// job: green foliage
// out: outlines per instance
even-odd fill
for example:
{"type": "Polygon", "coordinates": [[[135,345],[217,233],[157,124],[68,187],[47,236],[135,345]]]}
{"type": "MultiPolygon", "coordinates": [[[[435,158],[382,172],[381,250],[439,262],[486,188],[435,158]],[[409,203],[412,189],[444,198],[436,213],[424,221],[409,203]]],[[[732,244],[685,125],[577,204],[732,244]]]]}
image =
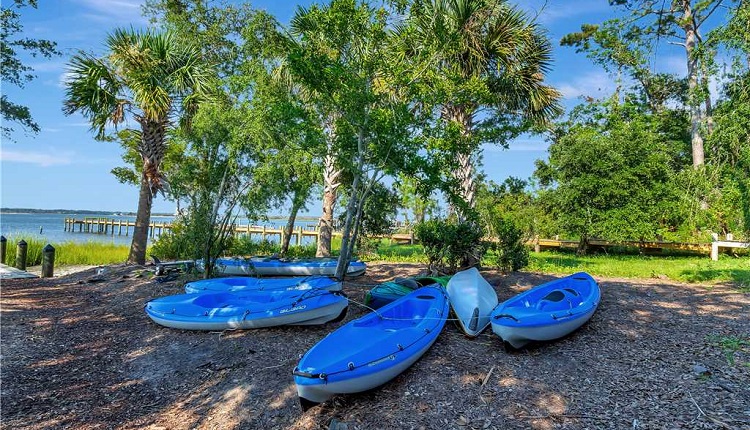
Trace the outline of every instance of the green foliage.
{"type": "MultiPolygon", "coordinates": [[[[61,55],[57,48],[56,42],[42,39],[20,38],[15,36],[23,31],[23,27],[20,22],[21,16],[19,10],[26,5],[37,9],[37,0],[14,0],[12,1],[5,1],[0,9],[0,74],[3,84],[11,84],[21,88],[34,79],[33,68],[25,64],[18,58],[19,50],[24,51],[33,57],[41,56],[46,58],[61,55]]],[[[2,131],[2,137],[9,140],[14,128],[7,126],[8,122],[16,122],[26,130],[37,134],[41,127],[34,121],[28,107],[17,104],[10,100],[5,93],[0,98],[0,112],[3,118],[2,131]]]]}
{"type": "Polygon", "coordinates": [[[449,199],[461,219],[469,219],[473,208],[479,148],[483,142],[506,146],[509,139],[536,126],[542,125],[561,112],[558,91],[544,84],[544,76],[551,64],[551,45],[540,25],[506,2],[492,2],[483,0],[455,1],[442,0],[430,2],[414,2],[405,26],[400,30],[401,52],[413,64],[407,76],[417,90],[420,107],[428,119],[423,136],[431,153],[441,159],[438,163],[449,199]]]}
{"type": "Polygon", "coordinates": [[[443,274],[453,274],[460,270],[467,269],[469,264],[480,261],[486,251],[487,246],[482,240],[484,233],[475,223],[458,223],[445,220],[434,219],[416,225],[414,229],[415,236],[421,243],[427,256],[429,268],[443,274]]]}
{"type": "MultiPolygon", "coordinates": [[[[261,241],[253,240],[249,237],[245,236],[241,236],[234,240],[231,247],[227,250],[227,254],[237,256],[267,256],[280,253],[280,244],[265,240],[261,241]]],[[[293,246],[289,246],[289,249],[285,256],[288,258],[309,258],[315,256],[316,249],[314,245],[293,246]]]]}
{"type": "Polygon", "coordinates": [[[535,236],[546,237],[551,237],[559,232],[555,219],[551,214],[551,210],[545,206],[545,201],[539,198],[535,190],[531,189],[528,182],[511,176],[499,185],[491,181],[487,183],[480,183],[477,192],[477,210],[479,218],[485,227],[488,235],[496,236],[492,226],[493,220],[501,217],[512,222],[517,228],[521,230],[525,239],[530,239],[535,236]]]}
{"type": "Polygon", "coordinates": [[[553,213],[566,233],[581,238],[583,253],[588,237],[596,237],[612,240],[653,240],[673,229],[678,220],[673,203],[676,199],[675,172],[681,168],[681,156],[687,143],[662,131],[658,117],[642,112],[634,105],[603,104],[593,106],[593,112],[580,117],[574,111],[570,121],[562,126],[551,145],[549,162],[538,161],[535,175],[543,187],[540,198],[548,201],[553,213]]]}
{"type": "Polygon", "coordinates": [[[529,252],[525,244],[525,239],[522,231],[516,227],[513,221],[499,217],[494,220],[492,225],[497,242],[491,244],[484,260],[489,264],[496,267],[503,272],[517,271],[527,266],[529,259],[529,252]]]}

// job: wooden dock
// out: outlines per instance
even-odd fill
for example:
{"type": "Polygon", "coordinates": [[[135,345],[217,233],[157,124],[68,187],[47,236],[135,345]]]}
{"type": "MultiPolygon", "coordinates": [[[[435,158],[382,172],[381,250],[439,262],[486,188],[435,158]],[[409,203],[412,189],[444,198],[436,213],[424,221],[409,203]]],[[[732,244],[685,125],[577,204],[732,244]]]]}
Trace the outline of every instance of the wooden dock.
{"type": "MultiPolygon", "coordinates": [[[[128,236],[135,227],[135,222],[126,220],[95,217],[87,217],[82,219],[64,218],[64,231],[111,235],[123,235],[128,236]]],[[[233,234],[238,237],[245,235],[257,235],[262,240],[266,240],[270,237],[277,236],[280,242],[284,236],[284,229],[265,226],[251,225],[234,225],[232,229],[233,234]]],[[[297,245],[301,245],[304,237],[311,237],[317,241],[320,233],[316,227],[306,227],[298,226],[292,230],[292,237],[297,245]]],[[[149,226],[148,235],[153,238],[172,228],[171,223],[150,222],[149,226]]]]}

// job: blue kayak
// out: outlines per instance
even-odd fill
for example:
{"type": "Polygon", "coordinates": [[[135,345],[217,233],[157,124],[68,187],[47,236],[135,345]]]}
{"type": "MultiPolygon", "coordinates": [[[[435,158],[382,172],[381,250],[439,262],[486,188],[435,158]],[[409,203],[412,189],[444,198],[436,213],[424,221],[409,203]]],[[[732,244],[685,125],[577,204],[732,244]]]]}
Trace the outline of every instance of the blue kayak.
{"type": "Polygon", "coordinates": [[[167,327],[190,330],[213,330],[244,329],[286,325],[305,325],[322,324],[344,316],[348,305],[348,299],[342,294],[319,289],[303,291],[289,291],[283,290],[255,291],[240,293],[212,293],[172,295],[152,300],[145,305],[145,311],[154,322],[167,327]]]}
{"type": "Polygon", "coordinates": [[[569,276],[540,285],[513,297],[497,306],[491,315],[492,330],[503,340],[507,347],[520,348],[532,341],[548,341],[563,337],[577,329],[590,319],[600,303],[601,295],[599,286],[591,276],[583,271],[569,276]]]}
{"type": "Polygon", "coordinates": [[[306,352],[293,372],[300,401],[304,409],[328,399],[336,394],[361,392],[381,385],[397,376],[420,358],[436,340],[444,326],[449,312],[449,303],[444,289],[437,285],[418,289],[383,307],[341,327],[327,336],[306,352]]]}
{"type": "Polygon", "coordinates": [[[309,276],[307,277],[265,278],[247,277],[232,277],[208,279],[191,282],[185,285],[185,293],[192,293],[215,292],[238,292],[272,290],[294,290],[301,291],[318,288],[333,291],[340,291],[342,288],[341,283],[332,278],[324,276],[309,276]]]}
{"type": "MultiPolygon", "coordinates": [[[[321,258],[290,259],[271,257],[227,257],[216,259],[216,269],[218,273],[226,275],[243,276],[254,276],[258,275],[269,276],[298,276],[321,275],[334,276],[338,263],[338,258],[331,258],[327,257],[321,258]]],[[[357,260],[350,262],[347,272],[347,276],[360,276],[367,270],[364,262],[357,260]]],[[[203,260],[198,260],[195,267],[200,271],[204,270],[203,260]]]]}

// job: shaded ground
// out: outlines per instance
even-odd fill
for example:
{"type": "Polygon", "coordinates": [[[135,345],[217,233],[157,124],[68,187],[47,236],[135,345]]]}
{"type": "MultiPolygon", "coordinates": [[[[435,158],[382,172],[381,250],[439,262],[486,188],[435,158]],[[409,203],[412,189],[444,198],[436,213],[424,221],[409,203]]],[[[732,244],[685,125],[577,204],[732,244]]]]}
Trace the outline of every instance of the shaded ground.
{"type": "MultiPolygon", "coordinates": [[[[209,429],[256,428],[327,429],[334,419],[352,429],[424,428],[573,429],[750,428],[750,295],[728,286],[709,287],[650,280],[643,281],[600,279],[604,299],[590,323],[566,339],[507,354],[490,329],[473,341],[462,336],[454,325],[448,324],[431,350],[410,369],[381,388],[358,395],[340,396],[303,414],[298,404],[291,372],[300,355],[335,328],[365,312],[354,304],[344,322],[314,327],[288,327],[232,332],[190,332],[163,328],[149,321],[142,308],[150,298],[182,292],[180,280],[157,284],[137,267],[113,266],[97,276],[97,268],[51,279],[3,280],[1,302],[2,429],[94,428],[209,429]]],[[[370,285],[397,276],[418,274],[420,265],[382,264],[368,267],[368,274],[344,285],[352,300],[360,302],[370,285]]],[[[486,270],[482,274],[497,288],[500,301],[553,277],[527,273],[504,276],[486,270]]]]}

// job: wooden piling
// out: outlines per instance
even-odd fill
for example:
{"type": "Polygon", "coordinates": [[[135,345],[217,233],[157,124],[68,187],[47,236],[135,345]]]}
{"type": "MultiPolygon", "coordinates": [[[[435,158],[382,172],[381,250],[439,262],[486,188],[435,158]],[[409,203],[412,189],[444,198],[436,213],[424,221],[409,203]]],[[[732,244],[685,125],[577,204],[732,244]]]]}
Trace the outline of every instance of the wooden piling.
{"type": "Polygon", "coordinates": [[[17,246],[16,259],[16,263],[15,267],[21,270],[26,270],[27,249],[28,245],[22,238],[18,243],[17,246]]]}
{"type": "Polygon", "coordinates": [[[0,263],[5,264],[6,258],[7,240],[5,236],[0,236],[0,263]]]}
{"type": "Polygon", "coordinates": [[[42,251],[42,264],[41,277],[44,278],[49,277],[53,277],[54,270],[55,252],[55,248],[51,244],[47,244],[42,251]]]}

